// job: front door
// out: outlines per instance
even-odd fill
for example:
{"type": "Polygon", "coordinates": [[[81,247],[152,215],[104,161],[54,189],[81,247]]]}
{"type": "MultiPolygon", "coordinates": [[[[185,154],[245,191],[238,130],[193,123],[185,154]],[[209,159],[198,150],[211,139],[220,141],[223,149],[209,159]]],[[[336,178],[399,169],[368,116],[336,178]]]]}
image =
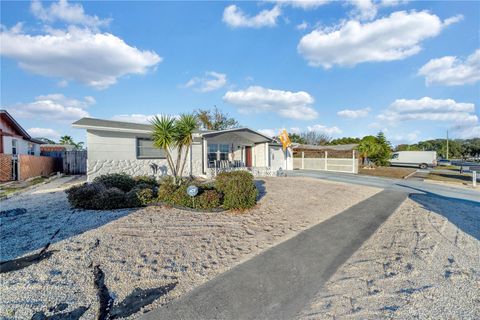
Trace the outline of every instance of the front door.
{"type": "Polygon", "coordinates": [[[247,146],[245,147],[246,163],[246,167],[252,167],[252,148],[251,146],[247,146]]]}

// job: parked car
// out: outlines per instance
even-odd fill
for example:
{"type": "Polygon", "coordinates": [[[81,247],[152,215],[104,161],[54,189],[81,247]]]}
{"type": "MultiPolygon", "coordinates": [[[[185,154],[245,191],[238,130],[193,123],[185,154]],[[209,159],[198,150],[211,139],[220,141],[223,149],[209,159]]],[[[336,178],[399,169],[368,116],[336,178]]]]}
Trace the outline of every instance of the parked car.
{"type": "Polygon", "coordinates": [[[400,151],[393,153],[389,162],[390,166],[405,166],[418,167],[422,169],[429,167],[433,167],[437,165],[437,155],[436,151],[400,151]]]}
{"type": "Polygon", "coordinates": [[[452,165],[452,162],[450,160],[444,159],[440,159],[438,160],[437,161],[437,165],[440,166],[448,166],[452,165]]]}

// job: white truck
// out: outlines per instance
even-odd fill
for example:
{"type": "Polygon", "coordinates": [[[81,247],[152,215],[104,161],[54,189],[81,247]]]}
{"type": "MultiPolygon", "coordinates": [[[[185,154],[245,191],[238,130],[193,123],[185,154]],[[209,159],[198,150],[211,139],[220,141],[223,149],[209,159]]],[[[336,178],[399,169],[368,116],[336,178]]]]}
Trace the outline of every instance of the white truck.
{"type": "Polygon", "coordinates": [[[418,167],[422,169],[429,167],[433,167],[437,165],[437,155],[436,151],[399,151],[393,153],[389,162],[390,166],[405,166],[418,167]]]}

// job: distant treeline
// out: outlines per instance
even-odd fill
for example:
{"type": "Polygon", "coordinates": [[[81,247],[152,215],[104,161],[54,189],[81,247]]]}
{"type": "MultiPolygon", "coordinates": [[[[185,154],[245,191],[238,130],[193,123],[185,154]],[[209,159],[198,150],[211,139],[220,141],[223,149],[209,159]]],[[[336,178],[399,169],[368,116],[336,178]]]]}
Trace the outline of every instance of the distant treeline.
{"type": "MultiPolygon", "coordinates": [[[[448,141],[448,146],[449,152],[448,158],[463,158],[480,157],[480,138],[474,138],[472,139],[457,139],[448,141]]],[[[415,144],[401,144],[396,147],[394,151],[436,151],[438,156],[443,158],[447,158],[447,139],[435,139],[433,140],[421,141],[415,144]]]]}

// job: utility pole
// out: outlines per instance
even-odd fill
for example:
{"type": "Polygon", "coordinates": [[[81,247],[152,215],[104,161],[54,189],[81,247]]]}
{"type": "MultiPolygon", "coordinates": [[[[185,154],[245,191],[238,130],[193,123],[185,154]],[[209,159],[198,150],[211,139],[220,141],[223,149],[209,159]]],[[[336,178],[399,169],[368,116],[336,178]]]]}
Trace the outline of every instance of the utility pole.
{"type": "Polygon", "coordinates": [[[449,157],[449,142],[448,131],[447,129],[447,133],[446,148],[446,158],[448,161],[449,157]]]}

